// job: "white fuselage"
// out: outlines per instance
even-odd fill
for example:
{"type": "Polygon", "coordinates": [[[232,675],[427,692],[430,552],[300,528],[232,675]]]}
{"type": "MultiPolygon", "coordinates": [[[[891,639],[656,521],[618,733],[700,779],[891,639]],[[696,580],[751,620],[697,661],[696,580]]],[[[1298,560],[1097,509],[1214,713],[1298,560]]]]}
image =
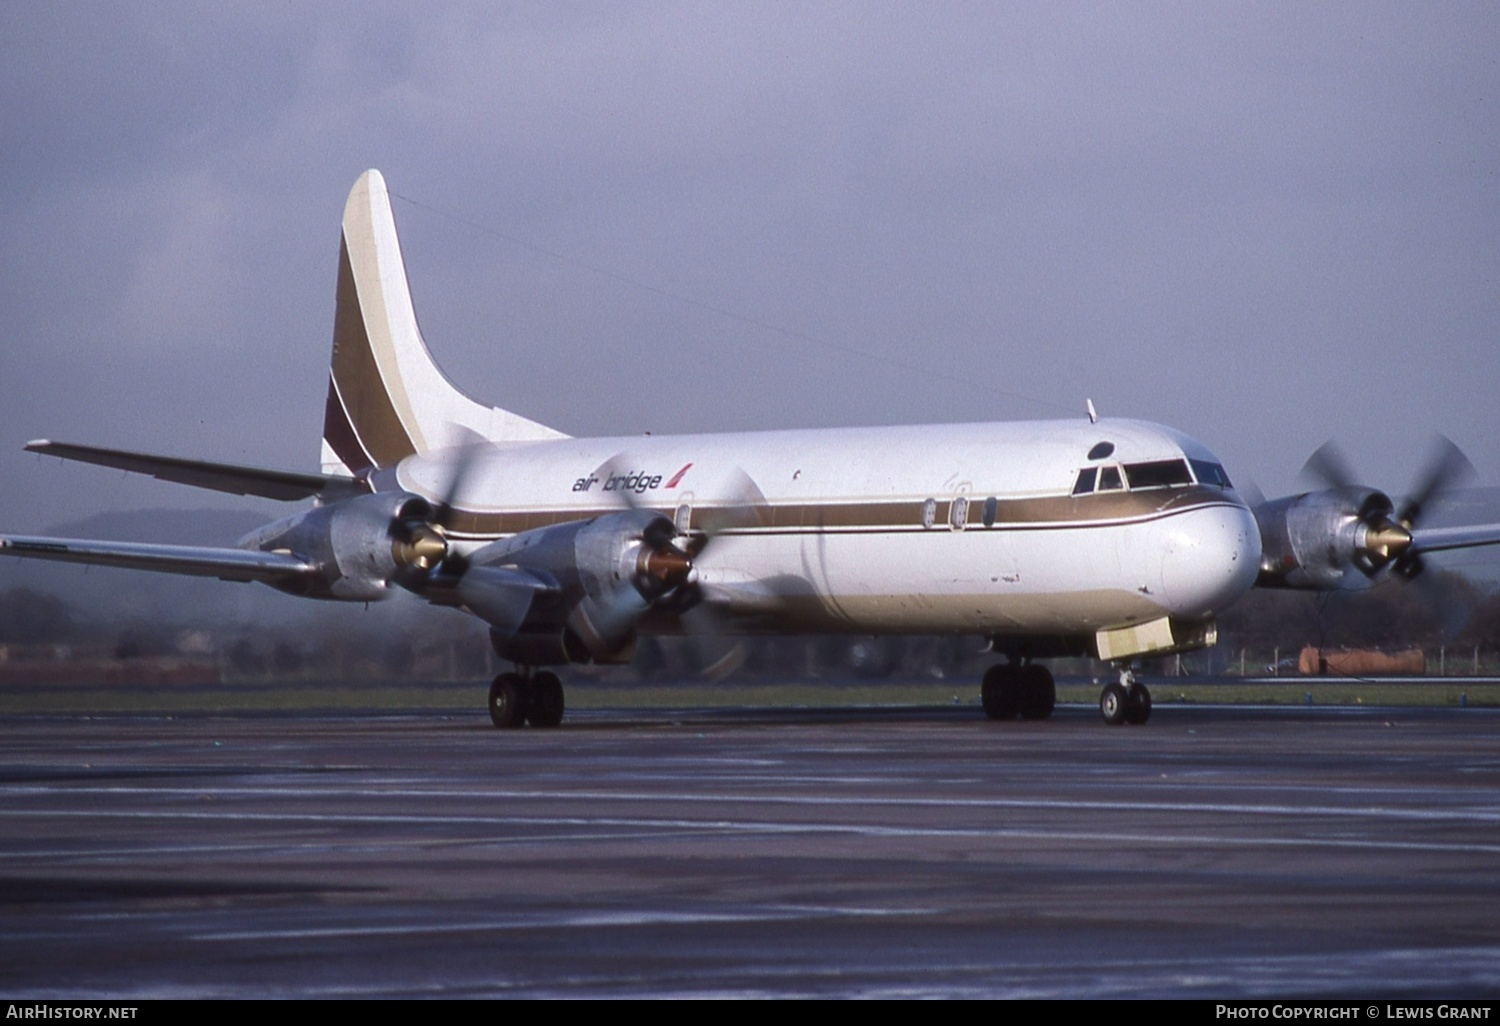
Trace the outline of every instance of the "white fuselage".
{"type": "MultiPolygon", "coordinates": [[[[1167,428],[1135,421],[1107,420],[1094,424],[1079,420],[541,441],[484,449],[466,471],[451,538],[467,549],[529,529],[619,510],[628,504],[662,512],[686,529],[699,530],[726,506],[739,514],[696,564],[705,594],[737,616],[804,629],[881,632],[961,632],[997,635],[1084,634],[1170,617],[1189,622],[1210,619],[1251,587],[1257,572],[1261,545],[1254,515],[1230,487],[1193,480],[1171,486],[1129,487],[1076,494],[1080,471],[1176,460],[1197,467],[1218,462],[1204,446],[1167,428]]],[[[395,471],[398,486],[431,497],[443,496],[454,474],[452,452],[409,457],[395,471]]]]}

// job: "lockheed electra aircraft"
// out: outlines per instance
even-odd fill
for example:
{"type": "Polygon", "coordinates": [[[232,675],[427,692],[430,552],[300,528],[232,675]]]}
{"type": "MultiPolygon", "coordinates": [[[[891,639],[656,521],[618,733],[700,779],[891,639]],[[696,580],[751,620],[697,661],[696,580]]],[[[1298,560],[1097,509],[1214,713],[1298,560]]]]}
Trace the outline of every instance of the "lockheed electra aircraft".
{"type": "Polygon", "coordinates": [[[373,169],[358,179],[345,205],[320,473],[287,472],[47,441],[31,441],[27,449],[220,491],[314,504],[223,549],[0,535],[3,554],[259,582],[309,598],[366,602],[402,589],[486,621],[496,653],[516,666],[489,686],[489,711],[496,727],[557,726],[564,714],[564,687],[548,666],[627,661],[638,634],[706,629],[721,633],[958,633],[985,636],[999,659],[981,681],[982,707],[992,719],[1046,719],[1056,702],[1053,678],[1037,660],[1065,655],[1098,657],[1119,669],[1099,697],[1106,723],[1145,723],[1151,695],[1131,669],[1139,660],[1215,644],[1215,617],[1254,586],[1336,589],[1351,575],[1417,574],[1423,552],[1500,542],[1500,527],[1417,528],[1420,509],[1451,481],[1462,458],[1450,453],[1399,512],[1383,493],[1352,484],[1324,454],[1329,488],[1250,507],[1209,448],[1171,429],[1139,421],[1078,416],[1075,421],[984,423],[705,435],[575,438],[514,413],[475,402],[443,378],[419,333],[385,182],[373,169]]]}

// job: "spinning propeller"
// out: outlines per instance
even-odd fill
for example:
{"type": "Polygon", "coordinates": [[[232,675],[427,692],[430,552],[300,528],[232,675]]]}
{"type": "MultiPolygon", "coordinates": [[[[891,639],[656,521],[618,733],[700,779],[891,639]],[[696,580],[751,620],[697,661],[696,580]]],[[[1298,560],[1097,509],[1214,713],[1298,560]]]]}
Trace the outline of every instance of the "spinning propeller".
{"type": "MultiPolygon", "coordinates": [[[[740,468],[734,468],[717,491],[728,500],[693,511],[688,517],[697,521],[696,527],[643,505],[642,496],[626,488],[610,492],[628,511],[653,517],[641,533],[641,552],[637,564],[637,596],[620,591],[609,614],[633,625],[649,610],[675,615],[687,633],[720,650],[707,654],[704,675],[714,680],[733,672],[743,662],[745,651],[743,644],[714,645],[727,634],[721,615],[703,602],[704,596],[697,574],[697,561],[726,531],[765,523],[766,498],[750,476],[740,468]]],[[[614,478],[626,457],[622,454],[609,459],[596,473],[602,481],[614,478]]]]}
{"type": "Polygon", "coordinates": [[[473,471],[483,450],[494,448],[493,444],[469,429],[451,423],[448,428],[455,439],[446,479],[435,500],[419,500],[409,504],[390,525],[393,552],[401,565],[423,572],[432,572],[447,562],[449,569],[461,573],[463,569],[454,553],[447,535],[457,519],[458,503],[471,481],[473,471]]]}
{"type": "MultiPolygon", "coordinates": [[[[1424,514],[1440,504],[1444,498],[1475,475],[1473,465],[1450,439],[1439,436],[1413,488],[1398,509],[1393,509],[1390,500],[1380,492],[1366,492],[1356,511],[1358,526],[1355,541],[1355,565],[1372,580],[1384,568],[1402,579],[1411,580],[1420,575],[1424,565],[1413,534],[1424,514]]],[[[1340,449],[1330,440],[1313,453],[1302,472],[1333,490],[1351,495],[1363,492],[1340,449]]]]}

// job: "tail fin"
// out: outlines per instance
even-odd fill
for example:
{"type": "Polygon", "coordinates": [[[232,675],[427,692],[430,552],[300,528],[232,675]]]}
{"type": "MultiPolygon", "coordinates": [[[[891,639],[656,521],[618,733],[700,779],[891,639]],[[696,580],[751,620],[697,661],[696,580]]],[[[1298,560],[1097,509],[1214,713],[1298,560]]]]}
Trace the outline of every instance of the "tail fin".
{"type": "Polygon", "coordinates": [[[480,405],[453,386],[434,363],[417,326],[385,182],[379,171],[369,170],[356,181],[347,201],[343,220],[330,381],[325,412],[321,461],[324,474],[353,475],[394,464],[406,456],[451,444],[454,425],[499,443],[565,438],[562,433],[504,410],[480,405]]]}

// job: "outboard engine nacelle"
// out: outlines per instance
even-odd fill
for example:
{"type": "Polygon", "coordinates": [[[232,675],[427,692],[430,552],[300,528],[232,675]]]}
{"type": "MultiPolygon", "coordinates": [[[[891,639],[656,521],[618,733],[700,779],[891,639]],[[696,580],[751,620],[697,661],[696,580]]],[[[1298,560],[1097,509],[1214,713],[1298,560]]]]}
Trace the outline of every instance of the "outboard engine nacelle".
{"type": "Polygon", "coordinates": [[[317,565],[320,577],[310,585],[304,582],[286,589],[306,596],[349,601],[371,601],[385,598],[402,574],[423,573],[442,560],[448,549],[440,530],[430,524],[434,508],[425,498],[406,492],[388,492],[355,497],[315,508],[264,527],[240,540],[240,548],[289,552],[317,565]]]}

